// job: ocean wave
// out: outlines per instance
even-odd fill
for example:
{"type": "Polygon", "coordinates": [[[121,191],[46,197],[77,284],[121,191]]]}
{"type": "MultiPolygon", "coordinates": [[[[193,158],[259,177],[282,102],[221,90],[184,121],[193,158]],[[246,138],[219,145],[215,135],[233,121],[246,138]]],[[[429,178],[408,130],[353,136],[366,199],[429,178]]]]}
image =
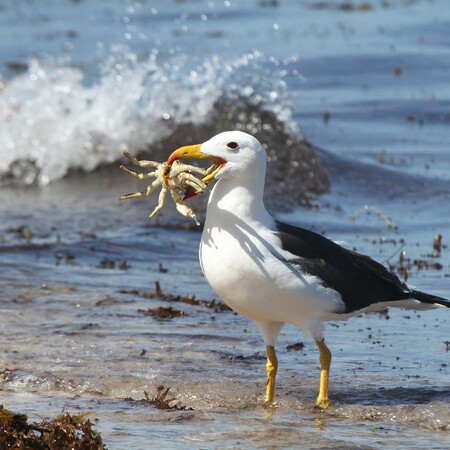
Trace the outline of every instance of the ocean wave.
{"type": "MultiPolygon", "coordinates": [[[[158,149],[169,140],[181,139],[175,145],[183,144],[191,138],[189,129],[207,127],[216,122],[220,131],[233,127],[256,133],[262,129],[269,130],[281,124],[286,133],[302,140],[291,114],[291,105],[286,87],[287,62],[282,63],[255,52],[227,61],[217,56],[209,58],[194,66],[184,57],[173,57],[161,63],[155,55],[144,61],[139,61],[137,56],[124,47],[116,47],[101,65],[99,79],[91,85],[87,84],[80,69],[48,60],[30,59],[27,72],[13,78],[0,92],[0,182],[21,185],[37,184],[42,185],[63,177],[73,168],[90,172],[102,165],[117,161],[124,151],[138,153],[144,150],[158,158],[158,149]],[[261,114],[270,113],[265,123],[261,123],[261,114]],[[249,114],[248,109],[259,110],[257,114],[249,114]]],[[[163,157],[174,149],[166,147],[163,157]]]]}

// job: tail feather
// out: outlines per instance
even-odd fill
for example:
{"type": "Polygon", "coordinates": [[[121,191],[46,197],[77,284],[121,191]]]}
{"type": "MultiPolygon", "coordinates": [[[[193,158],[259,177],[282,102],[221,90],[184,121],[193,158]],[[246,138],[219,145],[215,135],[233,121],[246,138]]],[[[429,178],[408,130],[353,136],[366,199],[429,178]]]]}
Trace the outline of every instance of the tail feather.
{"type": "Polygon", "coordinates": [[[423,303],[432,304],[438,304],[450,308],[450,300],[430,294],[425,293],[420,291],[413,290],[411,294],[411,298],[418,300],[423,303]]]}

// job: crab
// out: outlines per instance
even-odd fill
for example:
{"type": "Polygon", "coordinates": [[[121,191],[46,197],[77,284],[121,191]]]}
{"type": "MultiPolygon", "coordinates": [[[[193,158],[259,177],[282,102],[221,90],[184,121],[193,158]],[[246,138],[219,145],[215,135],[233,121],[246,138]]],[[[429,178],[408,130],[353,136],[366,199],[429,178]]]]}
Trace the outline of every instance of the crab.
{"type": "Polygon", "coordinates": [[[154,210],[150,213],[149,218],[153,217],[161,210],[164,205],[167,193],[169,191],[177,209],[181,214],[187,217],[191,217],[198,225],[200,225],[193,210],[184,204],[185,200],[203,192],[206,188],[208,184],[208,176],[217,168],[214,164],[206,169],[199,167],[185,164],[176,159],[170,165],[167,162],[161,163],[154,161],[144,160],[140,160],[124,151],[124,156],[134,165],[143,168],[154,168],[157,170],[146,172],[138,172],[123,165],[119,166],[123,171],[140,180],[151,178],[156,178],[144,191],[127,194],[120,197],[119,200],[124,200],[135,198],[147,197],[161,187],[157,205],[154,210]],[[196,177],[194,173],[203,176],[203,179],[196,177]]]}

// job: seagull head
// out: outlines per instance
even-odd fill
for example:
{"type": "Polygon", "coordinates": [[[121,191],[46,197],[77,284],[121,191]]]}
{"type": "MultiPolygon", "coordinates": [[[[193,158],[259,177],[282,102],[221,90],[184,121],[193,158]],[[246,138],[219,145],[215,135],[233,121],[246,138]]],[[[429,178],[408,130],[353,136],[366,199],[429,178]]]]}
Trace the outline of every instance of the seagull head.
{"type": "MultiPolygon", "coordinates": [[[[217,166],[213,171],[203,178],[203,181],[208,184],[217,179],[250,177],[251,175],[264,178],[266,165],[266,154],[265,150],[259,141],[249,134],[239,131],[228,131],[218,134],[202,144],[191,145],[182,147],[176,150],[169,156],[168,163],[168,167],[176,160],[184,158],[205,158],[213,161],[217,166]]],[[[185,199],[192,197],[192,193],[188,193],[185,199]]]]}

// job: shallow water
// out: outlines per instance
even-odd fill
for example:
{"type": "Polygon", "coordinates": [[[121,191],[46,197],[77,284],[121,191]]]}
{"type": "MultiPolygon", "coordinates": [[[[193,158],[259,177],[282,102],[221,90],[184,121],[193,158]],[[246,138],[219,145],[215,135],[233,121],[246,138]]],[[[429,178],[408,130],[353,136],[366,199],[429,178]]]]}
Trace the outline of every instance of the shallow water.
{"type": "MultiPolygon", "coordinates": [[[[201,275],[197,257],[199,232],[169,206],[156,221],[147,221],[152,202],[117,203],[118,196],[141,186],[107,165],[91,174],[72,173],[78,167],[87,171],[118,159],[123,149],[161,155],[173,149],[159,150],[169,134],[175,147],[191,137],[185,125],[195,118],[204,133],[211,129],[217,86],[226,105],[237,99],[231,85],[236,84],[246,112],[260,95],[259,109],[273,112],[265,124],[286,126],[284,137],[301,140],[300,130],[319,150],[316,157],[329,173],[330,191],[314,200],[317,207],[285,211],[272,204],[276,216],[320,231],[380,260],[397,266],[401,249],[409,259],[443,266],[432,269],[409,268],[407,281],[422,290],[450,296],[450,199],[448,135],[448,40],[444,31],[450,15],[445,1],[402,2],[387,8],[373,1],[371,11],[343,11],[337,1],[323,4],[280,2],[276,8],[249,1],[239,8],[235,2],[155,2],[151,4],[83,1],[20,5],[16,2],[5,3],[1,12],[0,64],[6,87],[0,90],[2,122],[0,170],[4,186],[0,189],[0,295],[1,401],[8,409],[46,417],[62,411],[91,411],[108,448],[236,448],[428,448],[450,448],[449,336],[449,313],[443,309],[424,312],[392,310],[386,315],[366,315],[326,326],[326,340],[333,353],[331,393],[334,404],[327,413],[314,410],[319,371],[318,351],[307,336],[288,325],[277,342],[280,366],[275,408],[264,409],[265,367],[263,342],[253,324],[232,312],[151,298],[157,280],[165,293],[210,300],[215,297],[201,275]],[[162,411],[141,402],[145,391],[154,396],[159,385],[169,386],[178,403],[194,410],[162,411]],[[168,305],[185,315],[161,321],[141,312],[168,305]],[[26,61],[32,53],[39,58],[22,72],[11,69],[10,61],[26,61]],[[442,254],[433,257],[433,241],[437,233],[444,235],[442,254]],[[17,187],[19,173],[44,186],[17,187]],[[184,76],[193,67],[205,69],[199,82],[184,76]],[[303,342],[302,350],[288,350],[288,345],[303,342]],[[15,117],[4,113],[16,101],[15,117]],[[42,84],[30,83],[37,70],[42,84]],[[162,111],[170,113],[174,120],[161,119],[162,111]],[[233,69],[219,76],[223,66],[233,69]]],[[[235,122],[247,127],[246,115],[235,122]]]]}

